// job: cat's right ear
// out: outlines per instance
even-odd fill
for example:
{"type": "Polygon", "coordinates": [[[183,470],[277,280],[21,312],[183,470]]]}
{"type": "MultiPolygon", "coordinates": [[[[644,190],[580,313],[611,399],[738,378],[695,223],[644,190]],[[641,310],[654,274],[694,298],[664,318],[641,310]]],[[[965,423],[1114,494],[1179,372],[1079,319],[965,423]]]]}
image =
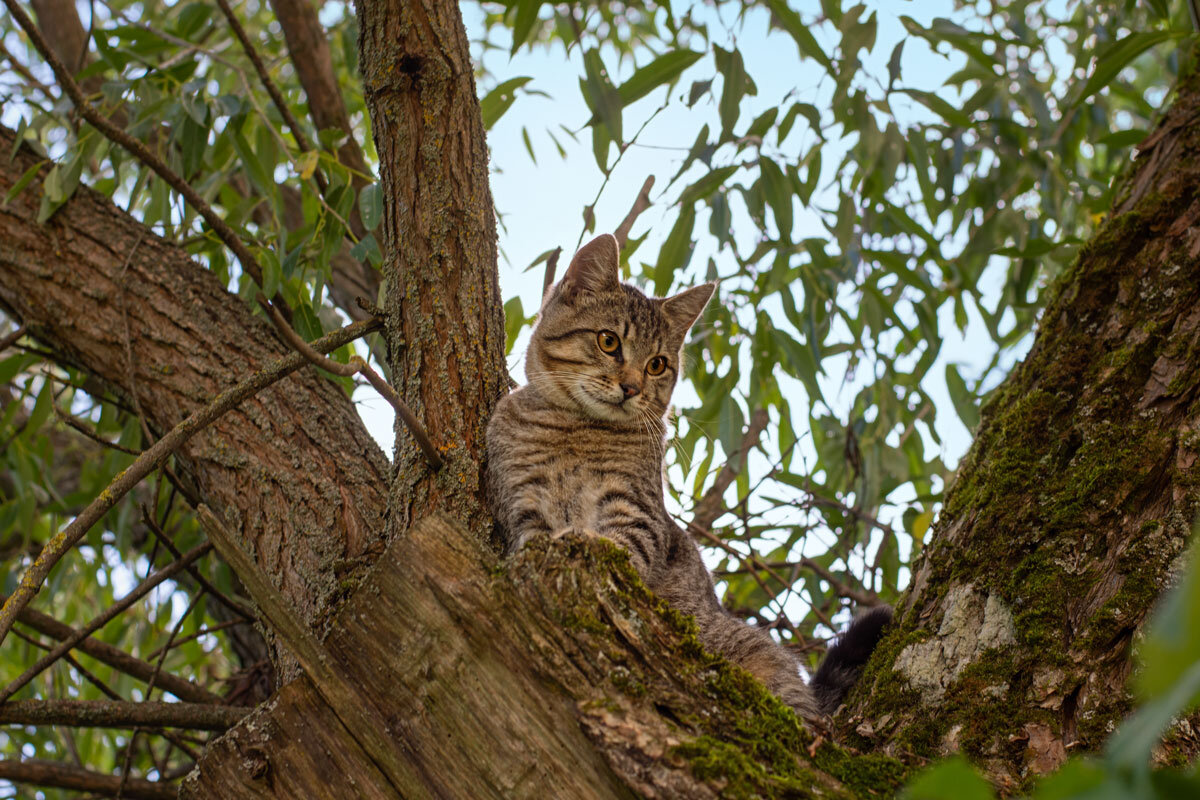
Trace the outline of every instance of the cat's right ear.
{"type": "Polygon", "coordinates": [[[559,286],[563,296],[570,302],[580,292],[602,293],[619,290],[619,249],[617,241],[612,234],[602,234],[591,241],[575,254],[559,286]]]}

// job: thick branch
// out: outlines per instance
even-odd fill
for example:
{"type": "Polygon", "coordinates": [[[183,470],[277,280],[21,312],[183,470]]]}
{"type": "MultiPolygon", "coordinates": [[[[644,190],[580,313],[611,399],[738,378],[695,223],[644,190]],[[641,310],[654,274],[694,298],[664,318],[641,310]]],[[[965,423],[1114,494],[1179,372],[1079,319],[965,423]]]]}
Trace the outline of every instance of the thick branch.
{"type": "Polygon", "coordinates": [[[508,384],[504,355],[505,336],[496,269],[495,217],[488,185],[487,154],[468,43],[457,4],[437,1],[384,0],[356,5],[360,32],[360,64],[379,162],[384,207],[381,225],[376,231],[384,253],[392,384],[427,430],[437,432],[445,468],[430,475],[420,451],[397,425],[396,479],[392,485],[390,531],[398,536],[415,518],[439,507],[484,538],[492,526],[486,509],[483,474],[486,423],[497,400],[508,384]]]}
{"type": "Polygon", "coordinates": [[[249,711],[242,707],[187,703],[61,700],[52,699],[8,702],[0,705],[0,724],[21,725],[61,725],[75,727],[131,728],[136,727],[170,727],[221,732],[237,724],[249,711]]]}

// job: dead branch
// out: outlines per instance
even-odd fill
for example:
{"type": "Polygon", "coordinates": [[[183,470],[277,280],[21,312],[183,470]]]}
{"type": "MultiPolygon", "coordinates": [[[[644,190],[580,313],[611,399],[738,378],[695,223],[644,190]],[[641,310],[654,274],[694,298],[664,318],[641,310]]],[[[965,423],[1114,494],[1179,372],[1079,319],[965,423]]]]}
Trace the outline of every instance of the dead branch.
{"type": "Polygon", "coordinates": [[[650,205],[650,193],[655,181],[654,175],[650,175],[646,179],[638,194],[632,207],[614,233],[620,248],[624,248],[631,230],[637,219],[650,205]]]}
{"type": "Polygon", "coordinates": [[[223,731],[238,723],[251,709],[243,707],[189,703],[155,702],[134,702],[105,700],[87,701],[50,699],[7,702],[0,706],[0,724],[19,725],[59,725],[75,727],[128,728],[137,727],[167,727],[211,731],[223,731]]]}
{"type": "Polygon", "coordinates": [[[26,325],[20,325],[16,330],[0,339],[0,353],[15,343],[26,334],[27,330],[26,325]]]}
{"type": "Polygon", "coordinates": [[[336,668],[321,643],[295,617],[281,595],[254,560],[250,558],[216,516],[204,505],[198,511],[198,519],[221,556],[242,581],[274,631],[286,644],[325,701],[385,775],[397,786],[413,785],[415,777],[411,765],[406,763],[392,745],[392,736],[386,728],[382,728],[364,707],[356,691],[336,668]]]}
{"type": "MultiPolygon", "coordinates": [[[[131,466],[119,474],[99,496],[62,531],[47,543],[38,557],[22,577],[17,589],[0,608],[0,643],[2,643],[18,614],[30,602],[53,567],[122,497],[194,435],[249,397],[281,380],[305,363],[305,357],[297,353],[279,358],[271,365],[220,394],[206,406],[190,415],[136,459],[131,466]]],[[[365,321],[352,324],[313,343],[320,352],[328,352],[378,327],[378,321],[365,321]]]]}
{"type": "Polygon", "coordinates": [[[752,414],[742,439],[736,452],[729,454],[728,459],[718,474],[712,485],[696,505],[689,528],[710,531],[714,521],[726,511],[723,498],[725,492],[744,468],[749,451],[757,444],[763,432],[769,423],[769,415],[765,409],[757,409],[752,414]]]}
{"type": "MultiPolygon", "coordinates": [[[[0,779],[20,783],[59,788],[92,793],[110,797],[115,795],[120,784],[120,777],[53,762],[34,760],[0,760],[0,779]]],[[[176,800],[176,784],[142,779],[130,779],[126,785],[124,796],[130,800],[176,800]]]]}

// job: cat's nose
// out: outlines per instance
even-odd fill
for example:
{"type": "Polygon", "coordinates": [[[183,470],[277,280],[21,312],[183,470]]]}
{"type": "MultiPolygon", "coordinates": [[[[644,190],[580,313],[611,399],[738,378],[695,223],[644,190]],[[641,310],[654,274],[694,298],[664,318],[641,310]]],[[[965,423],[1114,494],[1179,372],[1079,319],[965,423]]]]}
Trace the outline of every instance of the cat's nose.
{"type": "Polygon", "coordinates": [[[633,397],[640,393],[640,389],[636,386],[630,383],[621,383],[620,386],[626,399],[633,397]]]}

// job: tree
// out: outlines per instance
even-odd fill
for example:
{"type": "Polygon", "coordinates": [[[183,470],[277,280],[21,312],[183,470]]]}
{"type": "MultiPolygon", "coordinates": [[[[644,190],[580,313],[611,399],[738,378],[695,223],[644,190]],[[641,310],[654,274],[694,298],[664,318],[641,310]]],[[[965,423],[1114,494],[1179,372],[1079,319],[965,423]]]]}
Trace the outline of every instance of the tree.
{"type": "MultiPolygon", "coordinates": [[[[43,595],[114,603],[112,564],[100,589],[71,585],[110,556],[148,572],[129,597],[164,580],[207,600],[208,626],[244,621],[248,595],[266,619],[266,644],[249,635],[233,653],[248,669],[269,652],[281,690],[210,749],[183,788],[193,796],[311,794],[334,777],[365,796],[546,792],[562,795],[889,794],[925,759],[961,749],[1002,789],[1015,790],[1061,763],[1068,747],[1095,750],[1128,709],[1129,644],[1179,560],[1194,510],[1193,227],[1195,76],[1185,71],[1169,112],[1147,140],[1137,128],[1154,112],[1143,96],[1181,67],[1176,57],[1133,60],[1155,44],[1177,48],[1183,11],[1152,4],[1145,32],[1120,29],[1133,4],[1075,7],[1065,27],[1098,25],[1108,46],[1082,76],[1028,67],[1045,10],[1016,2],[1003,25],[902,21],[912,34],[962,51],[954,98],[901,83],[904,38],[891,53],[886,91],[874,94],[860,52],[875,50],[878,20],[861,6],[822,5],[820,24],[838,35],[833,57],[785,3],[735,9],[741,24],[769,21],[829,77],[829,114],[789,96],[740,129],[741,109],[758,89],[741,50],[716,45],[701,11],[518,3],[481,9],[484,53],[501,31],[511,52],[556,41],[578,47],[594,157],[607,183],[647,126],[627,137],[623,118],[710,55],[719,81],[695,80],[683,104],[712,99],[721,133],[703,126],[683,158],[671,225],[653,265],[633,260],[648,237],[631,235],[651,196],[648,183],[621,226],[630,273],[664,292],[692,258],[703,214],[719,251],[707,268],[728,286],[689,375],[702,403],[679,427],[676,470],[696,488],[695,535],[726,553],[726,602],[775,623],[789,642],[807,647],[846,601],[894,600],[904,579],[903,543],[919,551],[936,510],[943,509],[889,634],[832,737],[805,730],[753,680],[698,649],[687,623],[644,591],[619,553],[594,541],[535,547],[503,566],[486,547],[491,525],[482,494],[482,427],[507,381],[504,354],[527,320],[519,302],[501,306],[484,126],[500,120],[530,83],[510,77],[477,98],[467,36],[453,3],[367,3],[333,27],[332,49],[311,5],[285,0],[239,14],[221,0],[219,27],[201,3],[154,12],[112,4],[84,30],[72,5],[35,3],[40,29],[8,0],[10,19],[54,70],[12,56],[33,111],[9,139],[0,296],[23,351],[4,362],[9,391],[5,530],[27,575],[39,550],[66,555],[43,595]],[[988,399],[973,448],[939,507],[944,469],[922,442],[937,436],[927,378],[941,347],[938,312],[981,317],[999,366],[1047,308],[1030,355],[988,399]],[[364,334],[415,424],[399,424],[391,466],[370,440],[345,394],[361,367],[347,345],[364,334]],[[825,399],[822,372],[835,359],[870,374],[850,404],[825,399]],[[813,469],[793,467],[795,386],[812,402],[813,469]],[[811,519],[782,526],[762,483],[799,490],[811,519]],[[335,358],[341,386],[310,369],[292,330],[335,358]],[[981,275],[999,257],[1009,270],[1000,305],[982,303],[981,275]],[[157,482],[121,504],[107,485],[119,465],[118,489],[157,468],[157,482]],[[798,625],[782,605],[801,568],[809,609],[798,625]],[[796,211],[814,207],[830,238],[800,237],[796,211]],[[797,159],[785,143],[799,121],[820,144],[797,159]],[[1141,155],[1114,195],[1107,183],[1133,142],[1141,155]],[[66,549],[59,516],[67,517],[90,551],[66,549]],[[809,556],[809,531],[833,532],[836,545],[809,556]],[[338,74],[361,72],[362,94],[336,92],[338,74]],[[776,459],[751,486],[755,444],[776,459]],[[213,543],[231,566],[197,567],[213,543]],[[60,150],[52,163],[29,148],[40,141],[60,150]],[[822,157],[844,165],[823,187],[822,157]],[[287,43],[261,35],[273,14],[287,43]],[[730,234],[736,220],[756,233],[750,243],[730,234]],[[1109,118],[1130,126],[1100,141],[1109,118]],[[302,88],[312,123],[297,120],[302,88]]],[[[161,604],[162,656],[153,665],[91,638],[79,650],[123,676],[108,707],[5,703],[14,722],[225,728],[231,715],[185,724],[178,715],[204,709],[122,703],[137,680],[212,707],[210,682],[163,671],[174,641],[197,616],[161,604]]],[[[116,739],[104,743],[119,777],[76,766],[3,762],[4,777],[134,796],[171,796],[172,751],[195,756],[194,741],[173,732],[167,757],[116,739]],[[134,761],[159,782],[129,778],[134,761]]],[[[10,582],[5,611],[42,636],[69,641],[74,634],[20,606],[32,585],[10,582]]],[[[963,421],[975,422],[974,395],[993,385],[991,367],[971,386],[948,364],[944,382],[963,421]]],[[[1161,750],[1169,762],[1190,761],[1195,744],[1178,728],[1161,750]]],[[[36,657],[13,647],[6,702],[36,657]]],[[[223,666],[198,647],[168,671],[223,666]]],[[[38,754],[60,750],[42,727],[25,742],[38,754]]],[[[71,663],[58,680],[86,680],[83,665],[71,663]]],[[[1091,65],[1087,36],[1071,52],[1091,65]]],[[[583,213],[594,226],[601,195],[583,213]]]]}

